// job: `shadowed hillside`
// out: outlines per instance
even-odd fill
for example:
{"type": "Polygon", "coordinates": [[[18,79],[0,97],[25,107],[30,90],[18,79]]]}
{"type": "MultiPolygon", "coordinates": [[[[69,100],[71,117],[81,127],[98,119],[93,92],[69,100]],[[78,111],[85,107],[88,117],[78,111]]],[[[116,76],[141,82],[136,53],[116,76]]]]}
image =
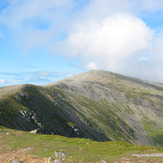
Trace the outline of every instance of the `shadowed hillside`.
{"type": "Polygon", "coordinates": [[[63,135],[69,137],[81,137],[88,138],[99,141],[104,141],[108,140],[117,141],[125,141],[136,144],[162,145],[163,127],[163,88],[161,84],[148,83],[137,79],[104,71],[100,71],[92,71],[47,85],[42,87],[31,85],[27,85],[13,86],[0,88],[0,125],[10,128],[27,131],[36,130],[40,133],[63,135]]]}

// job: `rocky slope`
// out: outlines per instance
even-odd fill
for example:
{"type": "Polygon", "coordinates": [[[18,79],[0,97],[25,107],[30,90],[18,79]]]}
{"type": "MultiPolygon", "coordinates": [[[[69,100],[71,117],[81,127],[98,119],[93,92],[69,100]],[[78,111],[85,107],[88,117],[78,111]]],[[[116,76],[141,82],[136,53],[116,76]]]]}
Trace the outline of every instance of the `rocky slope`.
{"type": "Polygon", "coordinates": [[[136,144],[162,145],[163,127],[163,87],[161,84],[157,84],[145,82],[138,79],[132,78],[125,76],[104,71],[100,71],[96,70],[76,76],[41,87],[32,85],[25,85],[6,87],[0,88],[0,125],[5,127],[28,131],[35,130],[40,133],[49,134],[57,134],[69,137],[84,137],[99,141],[104,141],[108,140],[117,141],[125,141],[136,144]]]}

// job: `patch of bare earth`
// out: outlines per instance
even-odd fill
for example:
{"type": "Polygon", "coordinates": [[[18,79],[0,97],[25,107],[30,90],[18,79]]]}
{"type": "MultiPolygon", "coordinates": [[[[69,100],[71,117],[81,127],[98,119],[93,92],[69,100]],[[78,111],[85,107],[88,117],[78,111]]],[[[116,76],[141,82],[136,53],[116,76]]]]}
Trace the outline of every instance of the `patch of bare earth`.
{"type": "Polygon", "coordinates": [[[47,158],[41,158],[36,156],[30,155],[28,155],[28,152],[20,150],[16,151],[9,152],[1,153],[0,154],[0,163],[10,163],[10,162],[12,163],[13,160],[18,160],[19,162],[28,163],[39,163],[43,162],[43,163],[47,161],[47,158]]]}
{"type": "Polygon", "coordinates": [[[163,163],[163,159],[161,158],[122,158],[121,161],[117,161],[116,163],[163,163]]]}

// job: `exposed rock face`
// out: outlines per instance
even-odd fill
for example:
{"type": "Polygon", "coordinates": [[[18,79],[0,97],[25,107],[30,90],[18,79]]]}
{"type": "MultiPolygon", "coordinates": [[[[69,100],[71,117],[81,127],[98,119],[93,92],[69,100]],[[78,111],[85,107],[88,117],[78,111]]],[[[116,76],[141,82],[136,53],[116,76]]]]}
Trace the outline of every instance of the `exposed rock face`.
{"type": "Polygon", "coordinates": [[[163,88],[161,84],[148,83],[140,80],[104,71],[91,71],[77,76],[76,76],[42,87],[27,85],[0,88],[0,125],[11,128],[29,131],[37,129],[37,132],[48,134],[57,134],[69,137],[83,137],[95,140],[102,141],[110,140],[114,141],[121,140],[130,142],[134,144],[161,144],[160,138],[163,133],[163,88]]]}

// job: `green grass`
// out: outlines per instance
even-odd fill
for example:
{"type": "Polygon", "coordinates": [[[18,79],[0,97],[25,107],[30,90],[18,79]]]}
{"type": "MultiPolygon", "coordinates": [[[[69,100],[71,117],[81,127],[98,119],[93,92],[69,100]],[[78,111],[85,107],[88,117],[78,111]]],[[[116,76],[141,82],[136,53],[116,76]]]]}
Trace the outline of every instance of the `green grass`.
{"type": "MultiPolygon", "coordinates": [[[[133,87],[129,85],[129,87],[125,84],[123,88],[118,79],[116,83],[112,83],[105,89],[113,90],[104,92],[104,98],[90,98],[84,95],[79,92],[68,91],[58,88],[54,86],[50,87],[39,87],[31,85],[27,85],[22,87],[20,92],[16,86],[12,94],[7,94],[10,89],[5,88],[5,95],[8,95],[7,98],[3,99],[4,98],[0,99],[0,125],[2,125],[11,128],[20,129],[28,131],[38,128],[38,124],[46,124],[45,129],[48,131],[45,133],[51,133],[51,130],[53,131],[52,133],[57,133],[62,135],[66,135],[64,131],[66,130],[66,133],[70,133],[67,129],[72,129],[73,126],[79,129],[80,137],[90,138],[94,140],[98,140],[102,141],[112,139],[110,140],[120,141],[135,142],[137,141],[135,132],[139,133],[139,124],[134,126],[130,121],[135,118],[135,112],[137,115],[137,111],[134,110],[134,107],[137,107],[140,118],[142,118],[142,126],[149,136],[151,136],[155,143],[155,145],[162,144],[163,131],[154,131],[158,129],[157,119],[156,120],[150,119],[145,116],[147,111],[146,107],[154,106],[158,105],[159,109],[163,105],[161,101],[157,96],[155,97],[150,91],[143,89],[138,89],[138,87],[133,87]],[[19,116],[23,117],[20,111],[28,111],[31,115],[36,114],[36,123],[34,120],[28,123],[28,117],[22,120],[19,116]],[[88,131],[86,131],[82,124],[90,127],[88,131]],[[16,100],[17,95],[21,100],[16,100]],[[17,94],[25,94],[19,97],[17,94]],[[77,123],[79,119],[81,123],[77,123]],[[110,94],[114,91],[113,95],[110,94]],[[56,129],[55,131],[50,128],[56,129]],[[72,117],[78,117],[75,119],[72,117]],[[32,129],[30,126],[34,126],[32,129]],[[134,127],[138,125],[138,128],[134,127]]],[[[99,85],[105,88],[105,85],[99,85]]]]}
{"type": "Polygon", "coordinates": [[[75,125],[71,122],[67,122],[67,124],[69,127],[73,127],[75,125]]]}
{"type": "Polygon", "coordinates": [[[65,157],[66,161],[68,158],[70,162],[79,162],[79,161],[84,163],[91,162],[100,162],[103,160],[110,162],[118,161],[119,160],[123,157],[130,158],[132,153],[159,153],[163,152],[163,148],[160,148],[148,146],[133,145],[125,142],[96,142],[88,139],[72,138],[68,138],[61,136],[35,134],[31,134],[26,132],[19,131],[8,129],[1,127],[0,130],[0,136],[2,136],[0,140],[0,147],[4,147],[0,150],[0,154],[2,154],[6,152],[10,152],[18,150],[20,150],[28,148],[28,147],[33,148],[29,153],[29,154],[34,155],[45,158],[50,156],[54,158],[55,160],[54,152],[57,151],[63,151],[67,153],[69,155],[65,157]],[[7,131],[10,135],[6,135],[7,131]],[[44,149],[48,149],[47,151],[44,149]]]}
{"type": "Polygon", "coordinates": [[[155,143],[155,145],[158,145],[159,143],[159,146],[163,147],[163,129],[161,130],[152,130],[154,131],[150,133],[150,135],[155,143]]]}
{"type": "Polygon", "coordinates": [[[159,125],[151,121],[144,115],[144,119],[143,117],[142,121],[144,128],[149,135],[153,139],[154,145],[163,147],[163,125],[161,124],[159,125]]]}

